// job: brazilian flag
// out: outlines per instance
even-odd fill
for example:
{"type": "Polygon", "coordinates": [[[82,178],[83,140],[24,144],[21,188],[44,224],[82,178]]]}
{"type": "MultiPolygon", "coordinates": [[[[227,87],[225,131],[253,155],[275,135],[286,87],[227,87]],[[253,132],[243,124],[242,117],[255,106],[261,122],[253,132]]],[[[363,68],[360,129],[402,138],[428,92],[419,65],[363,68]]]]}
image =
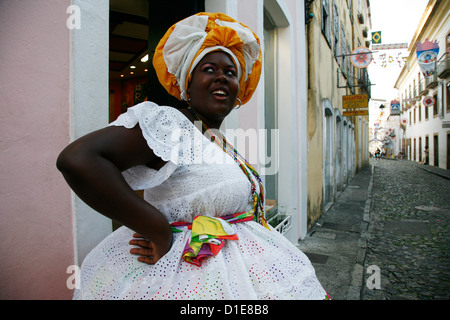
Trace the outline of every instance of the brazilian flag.
{"type": "Polygon", "coordinates": [[[376,31],[378,32],[372,32],[372,43],[375,44],[380,44],[382,42],[381,39],[381,31],[376,31]]]}

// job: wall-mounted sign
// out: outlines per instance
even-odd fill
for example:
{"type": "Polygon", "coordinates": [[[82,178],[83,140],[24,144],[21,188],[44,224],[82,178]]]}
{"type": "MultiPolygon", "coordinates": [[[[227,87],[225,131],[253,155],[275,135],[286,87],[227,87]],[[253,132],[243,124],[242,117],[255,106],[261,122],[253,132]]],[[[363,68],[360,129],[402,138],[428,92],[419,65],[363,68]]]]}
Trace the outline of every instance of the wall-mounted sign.
{"type": "Polygon", "coordinates": [[[361,95],[347,95],[342,97],[343,107],[345,109],[366,108],[368,108],[368,96],[367,94],[363,94],[361,95]]]}
{"type": "Polygon", "coordinates": [[[424,106],[429,107],[430,107],[434,106],[435,102],[435,101],[434,97],[430,96],[426,96],[423,100],[423,102],[424,106]]]}

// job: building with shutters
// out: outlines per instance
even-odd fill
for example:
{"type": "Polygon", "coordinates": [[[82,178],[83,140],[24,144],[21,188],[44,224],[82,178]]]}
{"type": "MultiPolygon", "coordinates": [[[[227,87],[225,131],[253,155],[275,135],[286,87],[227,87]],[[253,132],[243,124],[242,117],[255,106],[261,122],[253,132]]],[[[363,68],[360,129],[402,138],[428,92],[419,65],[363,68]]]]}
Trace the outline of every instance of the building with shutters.
{"type": "Polygon", "coordinates": [[[450,52],[450,1],[430,0],[414,35],[409,48],[410,53],[407,64],[403,68],[394,87],[398,89],[401,106],[401,114],[398,120],[402,128],[397,144],[401,146],[401,151],[405,159],[438,167],[444,169],[450,169],[450,52]],[[438,47],[438,52],[431,64],[431,70],[430,74],[425,74],[419,63],[423,62],[417,52],[425,51],[433,47],[438,47]],[[428,153],[424,150],[428,146],[428,153]]]}

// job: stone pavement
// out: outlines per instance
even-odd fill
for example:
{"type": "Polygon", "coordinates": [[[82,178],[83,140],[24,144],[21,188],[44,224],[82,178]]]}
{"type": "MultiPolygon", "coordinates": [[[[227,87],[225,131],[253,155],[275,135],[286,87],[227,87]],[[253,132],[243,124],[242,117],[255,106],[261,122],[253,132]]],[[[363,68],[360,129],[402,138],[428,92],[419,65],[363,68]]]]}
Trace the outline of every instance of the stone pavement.
{"type": "Polygon", "coordinates": [[[333,300],[405,300],[450,299],[450,239],[449,235],[450,209],[450,184],[448,171],[404,160],[370,159],[370,165],[359,172],[340,195],[331,209],[321,217],[311,229],[305,239],[299,241],[298,246],[311,259],[319,279],[333,300]]]}
{"type": "Polygon", "coordinates": [[[371,290],[363,285],[361,298],[365,300],[380,299],[397,300],[401,299],[408,300],[450,299],[450,236],[449,232],[450,214],[450,190],[449,171],[430,166],[419,165],[409,161],[398,161],[381,160],[373,161],[374,173],[372,199],[366,256],[364,268],[373,265],[379,266],[381,273],[381,282],[380,289],[371,290]]]}
{"type": "Polygon", "coordinates": [[[338,197],[335,203],[315,224],[309,231],[305,239],[299,241],[298,246],[310,259],[315,268],[318,279],[333,300],[360,300],[360,295],[362,288],[364,259],[366,254],[366,235],[368,227],[371,189],[372,189],[372,166],[367,166],[356,175],[338,197]]]}

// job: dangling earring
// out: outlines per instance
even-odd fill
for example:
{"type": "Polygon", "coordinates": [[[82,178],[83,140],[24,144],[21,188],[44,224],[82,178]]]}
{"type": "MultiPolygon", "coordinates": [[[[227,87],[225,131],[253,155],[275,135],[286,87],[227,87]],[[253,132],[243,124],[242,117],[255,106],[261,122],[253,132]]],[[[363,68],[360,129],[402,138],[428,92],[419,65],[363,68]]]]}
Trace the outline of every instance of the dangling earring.
{"type": "Polygon", "coordinates": [[[190,96],[189,99],[186,99],[189,94],[186,90],[183,90],[180,95],[181,99],[182,100],[186,101],[189,105],[191,101],[191,100],[190,96]]]}
{"type": "Polygon", "coordinates": [[[240,99],[238,98],[235,99],[239,101],[238,102],[239,104],[232,109],[236,110],[239,109],[242,105],[242,103],[240,99]]]}

